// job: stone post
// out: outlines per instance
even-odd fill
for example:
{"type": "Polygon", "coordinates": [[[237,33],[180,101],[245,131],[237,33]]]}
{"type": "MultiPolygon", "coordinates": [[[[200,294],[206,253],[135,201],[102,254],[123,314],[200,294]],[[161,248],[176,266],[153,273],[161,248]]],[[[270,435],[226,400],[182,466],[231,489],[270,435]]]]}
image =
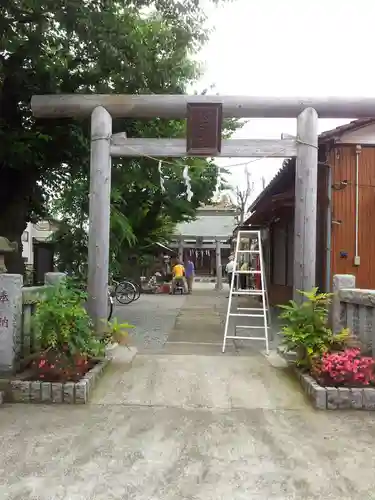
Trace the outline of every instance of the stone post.
{"type": "Polygon", "coordinates": [[[20,350],[21,346],[22,312],[22,296],[23,276],[16,274],[0,274],[0,374],[10,374],[15,372],[15,362],[20,350]]]}
{"type": "Polygon", "coordinates": [[[333,275],[333,296],[331,308],[331,328],[334,333],[338,333],[343,327],[340,316],[341,309],[340,302],[339,291],[343,289],[355,289],[355,276],[343,274],[344,275],[333,275]]]}
{"type": "Polygon", "coordinates": [[[7,270],[5,264],[5,254],[17,251],[17,243],[11,243],[6,237],[0,237],[0,373],[6,375],[14,373],[15,369],[15,362],[21,346],[22,310],[22,296],[23,276],[16,274],[5,274],[7,270]]]}
{"type": "Polygon", "coordinates": [[[47,272],[49,273],[45,273],[44,281],[45,285],[52,285],[52,286],[56,285],[65,279],[66,277],[65,273],[59,272],[47,272]]]}

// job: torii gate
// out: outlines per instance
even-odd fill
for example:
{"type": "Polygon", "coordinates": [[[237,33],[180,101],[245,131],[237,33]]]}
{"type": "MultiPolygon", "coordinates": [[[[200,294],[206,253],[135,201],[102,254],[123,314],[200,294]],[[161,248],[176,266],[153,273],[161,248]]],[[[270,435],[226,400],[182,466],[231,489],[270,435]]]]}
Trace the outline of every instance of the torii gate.
{"type": "Polygon", "coordinates": [[[189,104],[200,103],[206,105],[212,103],[221,104],[223,117],[242,118],[297,118],[297,137],[292,139],[270,140],[223,140],[221,151],[215,156],[228,157],[296,157],[294,252],[294,273],[293,290],[310,290],[315,284],[317,176],[318,154],[318,118],[367,118],[375,115],[375,98],[337,98],[271,97],[160,95],[92,95],[73,94],[69,95],[37,95],[32,97],[31,104],[33,115],[40,118],[79,117],[91,117],[91,142],[89,220],[88,279],[89,310],[97,330],[100,330],[101,319],[107,316],[107,307],[111,170],[111,157],[127,156],[180,157],[188,156],[185,139],[131,139],[122,134],[112,135],[112,117],[182,119],[186,117],[189,104]]]}

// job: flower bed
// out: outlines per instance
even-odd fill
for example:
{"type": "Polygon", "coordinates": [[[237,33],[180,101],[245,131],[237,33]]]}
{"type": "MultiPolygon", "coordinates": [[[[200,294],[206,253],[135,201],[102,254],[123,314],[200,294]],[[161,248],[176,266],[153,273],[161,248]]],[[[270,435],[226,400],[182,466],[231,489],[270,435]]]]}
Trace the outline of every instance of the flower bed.
{"type": "Polygon", "coordinates": [[[342,387],[322,386],[309,374],[304,372],[296,367],[296,374],[304,391],[312,402],[313,406],[318,409],[325,410],[349,409],[364,410],[375,410],[375,387],[342,387]]]}
{"type": "Polygon", "coordinates": [[[329,295],[317,293],[317,288],[311,292],[302,294],[308,299],[299,304],[292,302],[286,306],[281,306],[285,310],[279,317],[284,320],[284,325],[281,333],[284,337],[283,342],[287,352],[296,351],[296,373],[301,383],[303,389],[312,401],[314,406],[319,409],[358,409],[375,410],[375,358],[363,355],[360,348],[354,345],[353,338],[347,328],[336,334],[327,326],[329,295]]]}
{"type": "Polygon", "coordinates": [[[118,323],[116,319],[110,323],[103,319],[106,324],[103,333],[100,337],[95,333],[92,322],[84,306],[87,297],[73,281],[65,280],[56,286],[52,287],[38,300],[32,320],[32,326],[35,337],[35,352],[27,360],[26,368],[16,379],[10,381],[10,390],[9,399],[15,402],[64,403],[86,403],[95,384],[108,362],[106,354],[107,347],[113,343],[127,344],[127,330],[131,325],[118,323]]]}
{"type": "Polygon", "coordinates": [[[10,383],[10,397],[13,402],[28,403],[57,403],[80,404],[84,404],[88,402],[90,395],[108,362],[108,357],[97,361],[93,367],[86,372],[80,380],[63,382],[58,382],[35,380],[12,380],[10,383]]]}

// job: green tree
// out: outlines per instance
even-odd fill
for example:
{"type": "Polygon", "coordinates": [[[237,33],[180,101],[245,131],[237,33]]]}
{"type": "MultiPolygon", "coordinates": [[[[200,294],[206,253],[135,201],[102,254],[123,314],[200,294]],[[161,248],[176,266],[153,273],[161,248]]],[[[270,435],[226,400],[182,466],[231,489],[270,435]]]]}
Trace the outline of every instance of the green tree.
{"type": "MultiPolygon", "coordinates": [[[[0,234],[20,243],[20,238],[27,221],[45,217],[49,214],[53,199],[70,190],[71,212],[78,207],[82,216],[79,228],[83,232],[87,210],[87,189],[89,150],[89,120],[34,120],[31,115],[30,102],[32,94],[81,92],[86,93],[183,93],[199,74],[199,68],[188,56],[198,50],[207,37],[203,24],[204,17],[199,0],[111,1],[105,0],[5,0],[0,5],[0,27],[1,39],[0,62],[1,105],[0,110],[0,165],[1,171],[0,198],[2,202],[2,213],[0,219],[0,234]]],[[[150,159],[121,161],[114,169],[113,213],[119,215],[113,219],[119,241],[123,238],[132,241],[133,222],[123,217],[125,208],[130,210],[131,195],[119,187],[129,181],[134,183],[133,205],[140,188],[150,192],[155,186],[157,171],[150,159]]],[[[179,136],[183,130],[183,124],[175,121],[153,120],[149,123],[136,120],[114,120],[114,132],[126,130],[129,136],[179,136]]],[[[166,212],[156,210],[158,205],[168,205],[158,191],[147,211],[148,217],[160,220],[166,212]]],[[[7,260],[9,272],[21,271],[21,252],[7,260]]],[[[200,175],[207,175],[204,168],[200,175]]]]}
{"type": "MultiPolygon", "coordinates": [[[[112,175],[113,182],[111,210],[111,260],[114,272],[120,272],[126,262],[130,249],[132,254],[140,254],[156,242],[167,242],[177,222],[193,218],[200,203],[207,203],[211,198],[216,186],[217,174],[216,166],[201,159],[188,159],[191,165],[189,169],[192,190],[194,195],[191,201],[186,200],[186,189],[182,176],[182,166],[177,163],[164,164],[163,171],[165,192],[161,189],[159,172],[153,160],[143,159],[139,161],[132,160],[114,165],[112,175]]],[[[86,261],[87,251],[87,221],[88,217],[87,180],[85,179],[79,184],[76,179],[65,188],[60,197],[54,204],[56,212],[64,215],[64,223],[55,236],[59,253],[61,268],[66,267],[75,271],[86,261]]]]}

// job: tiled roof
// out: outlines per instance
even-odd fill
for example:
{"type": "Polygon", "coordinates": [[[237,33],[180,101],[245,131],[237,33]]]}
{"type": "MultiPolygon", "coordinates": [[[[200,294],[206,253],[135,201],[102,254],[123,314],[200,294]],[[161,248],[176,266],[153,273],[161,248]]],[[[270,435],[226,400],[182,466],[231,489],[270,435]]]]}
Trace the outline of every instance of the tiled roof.
{"type": "Polygon", "coordinates": [[[366,118],[364,119],[360,119],[354,120],[347,124],[342,125],[330,130],[323,132],[319,135],[319,141],[324,142],[328,140],[337,136],[340,136],[347,132],[359,129],[371,124],[375,123],[375,118],[366,118]]]}
{"type": "Polygon", "coordinates": [[[236,224],[236,213],[231,212],[225,215],[221,213],[217,215],[202,215],[197,217],[197,219],[190,222],[185,222],[178,224],[174,233],[176,235],[196,237],[194,236],[208,237],[216,237],[228,238],[231,236],[236,224]]]}

